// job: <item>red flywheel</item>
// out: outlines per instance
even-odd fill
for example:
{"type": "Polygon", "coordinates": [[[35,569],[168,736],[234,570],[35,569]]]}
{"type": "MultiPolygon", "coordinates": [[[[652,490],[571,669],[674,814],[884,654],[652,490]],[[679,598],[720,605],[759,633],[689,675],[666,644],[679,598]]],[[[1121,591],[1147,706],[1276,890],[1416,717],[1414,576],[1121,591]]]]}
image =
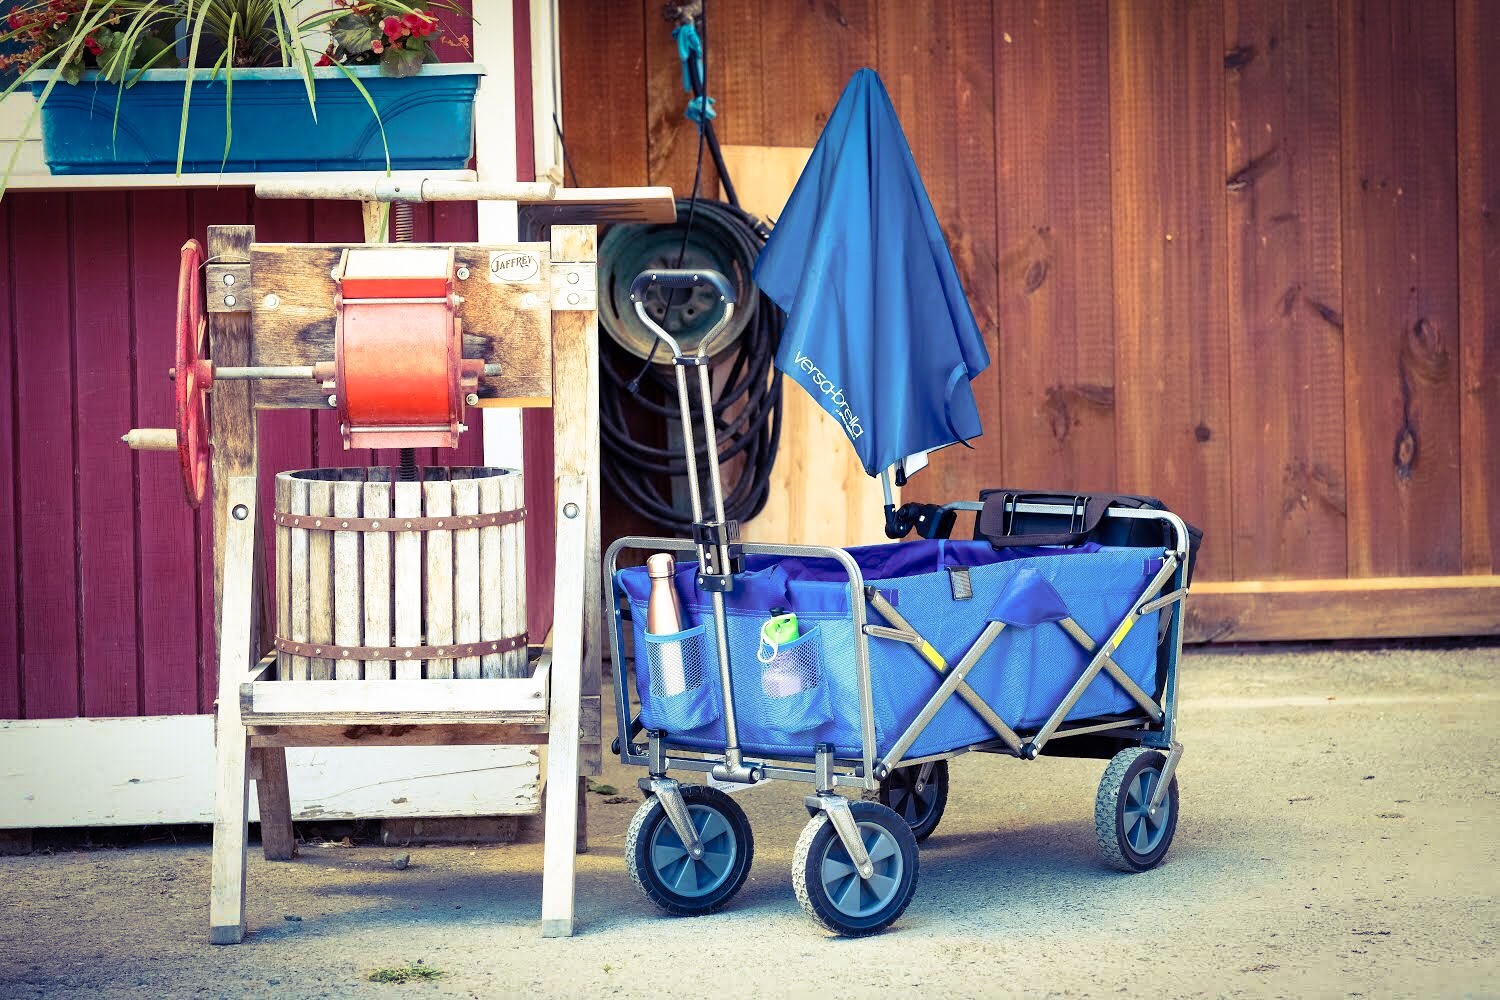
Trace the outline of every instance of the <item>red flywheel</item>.
{"type": "Polygon", "coordinates": [[[207,491],[211,468],[207,395],[213,381],[213,365],[204,356],[206,326],[202,274],[204,251],[199,241],[189,240],[181,249],[177,305],[174,397],[176,412],[177,449],[187,501],[195,508],[200,505],[207,491]]]}

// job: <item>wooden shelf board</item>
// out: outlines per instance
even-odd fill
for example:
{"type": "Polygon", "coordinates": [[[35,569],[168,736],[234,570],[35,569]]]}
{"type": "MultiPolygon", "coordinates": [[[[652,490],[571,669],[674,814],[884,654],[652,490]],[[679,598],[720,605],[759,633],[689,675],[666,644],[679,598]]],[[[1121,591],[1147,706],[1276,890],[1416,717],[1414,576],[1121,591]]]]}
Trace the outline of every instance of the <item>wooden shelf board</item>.
{"type": "Polygon", "coordinates": [[[394,171],[388,176],[382,171],[278,172],[223,173],[61,175],[13,175],[6,186],[9,191],[34,190],[67,191],[111,190],[141,190],[185,188],[253,187],[260,182],[304,180],[311,176],[330,183],[359,183],[372,184],[383,181],[419,184],[423,178],[464,181],[474,181],[477,172],[470,170],[419,170],[415,171],[394,171]]]}

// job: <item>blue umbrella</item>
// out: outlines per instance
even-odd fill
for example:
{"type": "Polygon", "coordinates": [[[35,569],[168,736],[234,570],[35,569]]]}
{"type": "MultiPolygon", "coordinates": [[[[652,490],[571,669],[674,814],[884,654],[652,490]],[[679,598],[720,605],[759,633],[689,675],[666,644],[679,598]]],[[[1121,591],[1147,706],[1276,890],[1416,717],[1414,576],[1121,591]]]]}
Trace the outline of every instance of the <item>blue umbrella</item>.
{"type": "Polygon", "coordinates": [[[776,366],[810,393],[845,428],[868,475],[875,476],[909,456],[975,437],[983,432],[970,381],[987,367],[990,359],[893,106],[876,72],[861,68],[846,87],[754,269],[754,281],[789,314],[776,357],[776,366]]]}

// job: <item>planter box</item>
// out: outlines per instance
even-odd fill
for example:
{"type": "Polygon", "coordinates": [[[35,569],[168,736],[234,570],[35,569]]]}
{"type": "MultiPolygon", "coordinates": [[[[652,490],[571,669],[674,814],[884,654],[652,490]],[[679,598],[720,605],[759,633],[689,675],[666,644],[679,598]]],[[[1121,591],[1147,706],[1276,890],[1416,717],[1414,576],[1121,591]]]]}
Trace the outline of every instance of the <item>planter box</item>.
{"type": "MultiPolygon", "coordinates": [[[[350,67],[380,111],[378,123],[364,98],[337,67],[315,69],[316,121],[301,76],[292,68],[235,69],[232,103],[232,142],[225,160],[225,79],[209,80],[208,70],[195,70],[182,172],[221,172],[340,170],[385,170],[386,160],[381,135],[383,125],[392,169],[464,169],[472,151],[473,98],[484,69],[476,64],[428,64],[416,77],[381,77],[378,66],[350,67]]],[[[137,83],[123,90],[88,73],[78,85],[57,84],[42,111],[45,154],[53,174],[174,173],[187,70],[148,70],[137,83]]],[[[33,81],[30,88],[39,95],[46,81],[33,81]]]]}

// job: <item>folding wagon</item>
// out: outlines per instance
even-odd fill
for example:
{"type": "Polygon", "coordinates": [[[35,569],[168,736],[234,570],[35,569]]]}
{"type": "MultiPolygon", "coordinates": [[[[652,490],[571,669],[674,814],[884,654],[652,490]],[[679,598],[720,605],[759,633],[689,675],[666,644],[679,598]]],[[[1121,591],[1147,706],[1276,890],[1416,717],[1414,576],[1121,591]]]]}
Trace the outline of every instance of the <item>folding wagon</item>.
{"type": "Polygon", "coordinates": [[[949,787],[948,759],[974,750],[1032,761],[1045,754],[1109,760],[1096,797],[1095,828],[1105,861],[1127,871],[1145,871],[1162,863],[1177,824],[1176,687],[1191,541],[1186,523],[1169,511],[1081,497],[990,491],[981,501],[902,509],[899,528],[917,528],[921,540],[856,548],[740,543],[723,510],[706,354],[712,333],[687,357],[639,304],[647,286],[713,285],[725,302],[720,330],[733,312],[734,288],[714,272],[659,271],[640,275],[632,289],[638,315],[674,353],[695,539],[623,537],[606,552],[620,760],[647,769],[644,801],[629,829],[625,857],[631,876],[652,901],[671,914],[703,914],[723,906],[743,885],[751,864],[754,838],[744,811],[730,796],[711,786],[679,783],[672,772],[700,772],[721,782],[802,781],[814,786],[804,801],[811,817],[793,854],[793,884],[802,907],[824,927],[843,935],[873,934],[898,918],[912,900],[918,877],[918,845],[942,818],[949,787]],[[682,613],[681,630],[657,635],[646,629],[651,583],[645,566],[620,567],[621,554],[631,550],[692,555],[697,561],[678,562],[672,582],[682,613]],[[697,368],[712,510],[706,519],[699,496],[687,369],[697,368]],[[797,617],[799,636],[780,643],[766,623],[787,611],[797,617]],[[974,541],[949,538],[959,511],[979,517],[974,541]],[[1049,534],[1067,545],[1019,545],[1049,534]]]}

